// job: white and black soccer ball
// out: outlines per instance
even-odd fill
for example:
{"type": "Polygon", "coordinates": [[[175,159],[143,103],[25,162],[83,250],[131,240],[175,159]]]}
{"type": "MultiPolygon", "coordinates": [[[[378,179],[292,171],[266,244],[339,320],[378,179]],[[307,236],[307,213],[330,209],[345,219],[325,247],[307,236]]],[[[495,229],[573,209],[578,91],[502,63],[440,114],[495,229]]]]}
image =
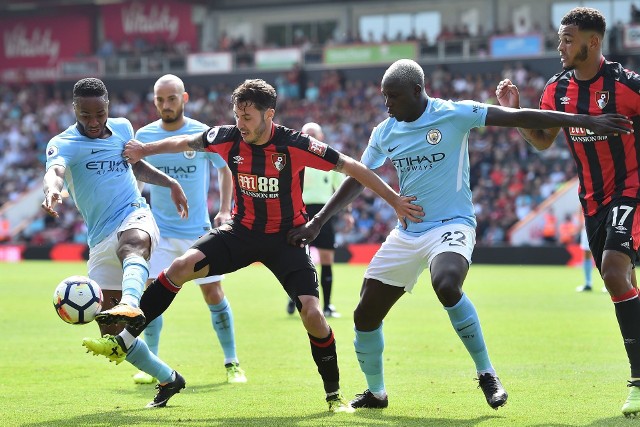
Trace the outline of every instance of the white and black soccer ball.
{"type": "Polygon", "coordinates": [[[55,290],[53,297],[53,304],[57,314],[64,321],[70,324],[85,324],[93,321],[96,315],[101,310],[103,298],[102,292],[98,284],[94,281],[87,277],[81,276],[71,276],[61,281],[55,290]]]}

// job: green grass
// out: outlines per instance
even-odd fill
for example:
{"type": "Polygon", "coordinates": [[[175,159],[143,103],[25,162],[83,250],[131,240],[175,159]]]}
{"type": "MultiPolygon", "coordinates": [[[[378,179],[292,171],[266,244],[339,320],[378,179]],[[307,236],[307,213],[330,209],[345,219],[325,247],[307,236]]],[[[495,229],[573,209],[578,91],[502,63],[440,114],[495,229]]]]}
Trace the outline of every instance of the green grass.
{"type": "MultiPolygon", "coordinates": [[[[57,282],[68,275],[87,273],[84,263],[26,262],[17,264],[0,264],[0,323],[2,327],[0,359],[0,423],[4,426],[303,426],[628,426],[637,423],[623,418],[619,410],[627,394],[628,363],[609,297],[600,293],[601,282],[595,282],[593,294],[575,294],[575,286],[581,284],[582,274],[579,268],[472,266],[465,288],[479,312],[492,361],[510,395],[508,404],[496,412],[488,407],[476,384],[474,367],[424,275],[412,294],[403,297],[385,320],[385,376],[391,404],[385,411],[362,410],[354,414],[329,414],[326,409],[321,381],[311,358],[308,341],[298,317],[285,314],[286,295],[271,274],[262,266],[253,266],[227,276],[223,284],[234,311],[238,354],[249,379],[248,384],[226,385],[222,354],[210,324],[208,311],[196,286],[188,283],[166,314],[159,355],[187,378],[187,389],[173,398],[166,409],[147,410],[142,408],[156,394],[152,386],[134,386],[131,377],[137,370],[125,362],[119,366],[83,352],[82,337],[99,335],[96,325],[70,326],[58,319],[50,302],[57,282]]],[[[351,313],[356,304],[364,267],[342,266],[335,267],[334,304],[345,315],[330,322],[336,334],[344,394],[349,397],[367,388],[354,356],[351,313]]]]}

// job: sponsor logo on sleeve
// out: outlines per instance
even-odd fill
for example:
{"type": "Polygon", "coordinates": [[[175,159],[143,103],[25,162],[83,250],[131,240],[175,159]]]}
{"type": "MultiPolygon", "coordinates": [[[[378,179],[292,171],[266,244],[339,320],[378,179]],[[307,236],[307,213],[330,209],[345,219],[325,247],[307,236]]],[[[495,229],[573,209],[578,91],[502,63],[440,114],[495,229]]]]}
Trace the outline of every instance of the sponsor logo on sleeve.
{"type": "Polygon", "coordinates": [[[210,144],[214,142],[219,130],[219,127],[214,127],[210,129],[207,134],[206,137],[207,140],[210,144]]]}
{"type": "Polygon", "coordinates": [[[47,151],[47,158],[50,158],[56,156],[58,153],[59,152],[58,147],[54,146],[50,146],[47,151]]]}
{"type": "Polygon", "coordinates": [[[324,143],[316,140],[310,140],[309,146],[308,147],[308,151],[309,151],[323,158],[325,154],[328,146],[324,143]]]}

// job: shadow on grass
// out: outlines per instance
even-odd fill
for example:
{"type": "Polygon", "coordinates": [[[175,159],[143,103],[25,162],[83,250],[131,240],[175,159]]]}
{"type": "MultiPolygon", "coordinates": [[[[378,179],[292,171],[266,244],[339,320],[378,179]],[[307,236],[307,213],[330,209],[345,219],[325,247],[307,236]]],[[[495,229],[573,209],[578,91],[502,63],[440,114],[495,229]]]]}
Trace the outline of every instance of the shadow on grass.
{"type": "MultiPolygon", "coordinates": [[[[584,427],[604,427],[629,426],[633,426],[638,425],[639,419],[629,419],[620,414],[620,416],[611,417],[599,419],[592,422],[588,424],[584,424],[584,427]]],[[[543,424],[532,424],[531,427],[564,427],[575,426],[575,424],[557,423],[545,423],[543,424]]]]}
{"type": "Polygon", "coordinates": [[[483,416],[467,419],[454,419],[422,418],[407,416],[386,416],[383,411],[360,411],[354,414],[335,414],[324,412],[297,418],[291,417],[245,417],[237,416],[201,418],[191,417],[187,414],[183,413],[179,405],[165,408],[152,409],[113,411],[82,415],[76,417],[50,420],[22,424],[23,427],[57,427],[80,426],[95,427],[144,425],[151,426],[174,426],[178,425],[191,426],[236,426],[248,427],[253,426],[266,427],[271,426],[286,427],[309,426],[398,426],[443,426],[472,427],[491,419],[502,418],[497,416],[483,416]]]}

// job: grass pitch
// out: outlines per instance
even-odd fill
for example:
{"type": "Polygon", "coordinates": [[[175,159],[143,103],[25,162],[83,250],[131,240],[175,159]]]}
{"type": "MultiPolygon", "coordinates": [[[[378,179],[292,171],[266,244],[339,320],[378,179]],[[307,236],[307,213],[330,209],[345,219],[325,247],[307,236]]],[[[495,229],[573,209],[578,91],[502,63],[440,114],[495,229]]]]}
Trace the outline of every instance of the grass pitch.
{"type": "MultiPolygon", "coordinates": [[[[478,310],[493,364],[510,395],[508,404],[496,412],[487,406],[475,380],[475,368],[433,292],[426,274],[411,294],[403,297],[385,320],[385,374],[390,403],[388,410],[360,410],[353,414],[329,414],[325,403],[321,381],[311,357],[308,340],[297,315],[286,315],[286,295],[272,275],[260,265],[227,275],[223,284],[234,311],[238,355],[250,381],[246,384],[226,385],[222,353],[210,323],[209,313],[195,284],[187,284],[165,315],[159,355],[186,378],[188,386],[163,409],[143,409],[156,393],[153,386],[134,385],[131,377],[137,370],[126,362],[118,366],[83,352],[82,337],[99,335],[97,325],[69,326],[57,318],[51,302],[55,285],[66,276],[87,273],[84,263],[25,262],[16,264],[0,264],[0,323],[2,327],[0,359],[0,421],[3,426],[425,426],[631,426],[640,422],[623,418],[619,410],[627,395],[628,363],[609,296],[598,292],[603,283],[596,281],[593,293],[576,294],[575,287],[583,282],[580,268],[472,266],[464,288],[478,310]]],[[[364,266],[336,266],[334,272],[334,304],[344,317],[330,320],[336,335],[343,393],[349,398],[367,388],[353,351],[352,311],[356,304],[364,266]]]]}

